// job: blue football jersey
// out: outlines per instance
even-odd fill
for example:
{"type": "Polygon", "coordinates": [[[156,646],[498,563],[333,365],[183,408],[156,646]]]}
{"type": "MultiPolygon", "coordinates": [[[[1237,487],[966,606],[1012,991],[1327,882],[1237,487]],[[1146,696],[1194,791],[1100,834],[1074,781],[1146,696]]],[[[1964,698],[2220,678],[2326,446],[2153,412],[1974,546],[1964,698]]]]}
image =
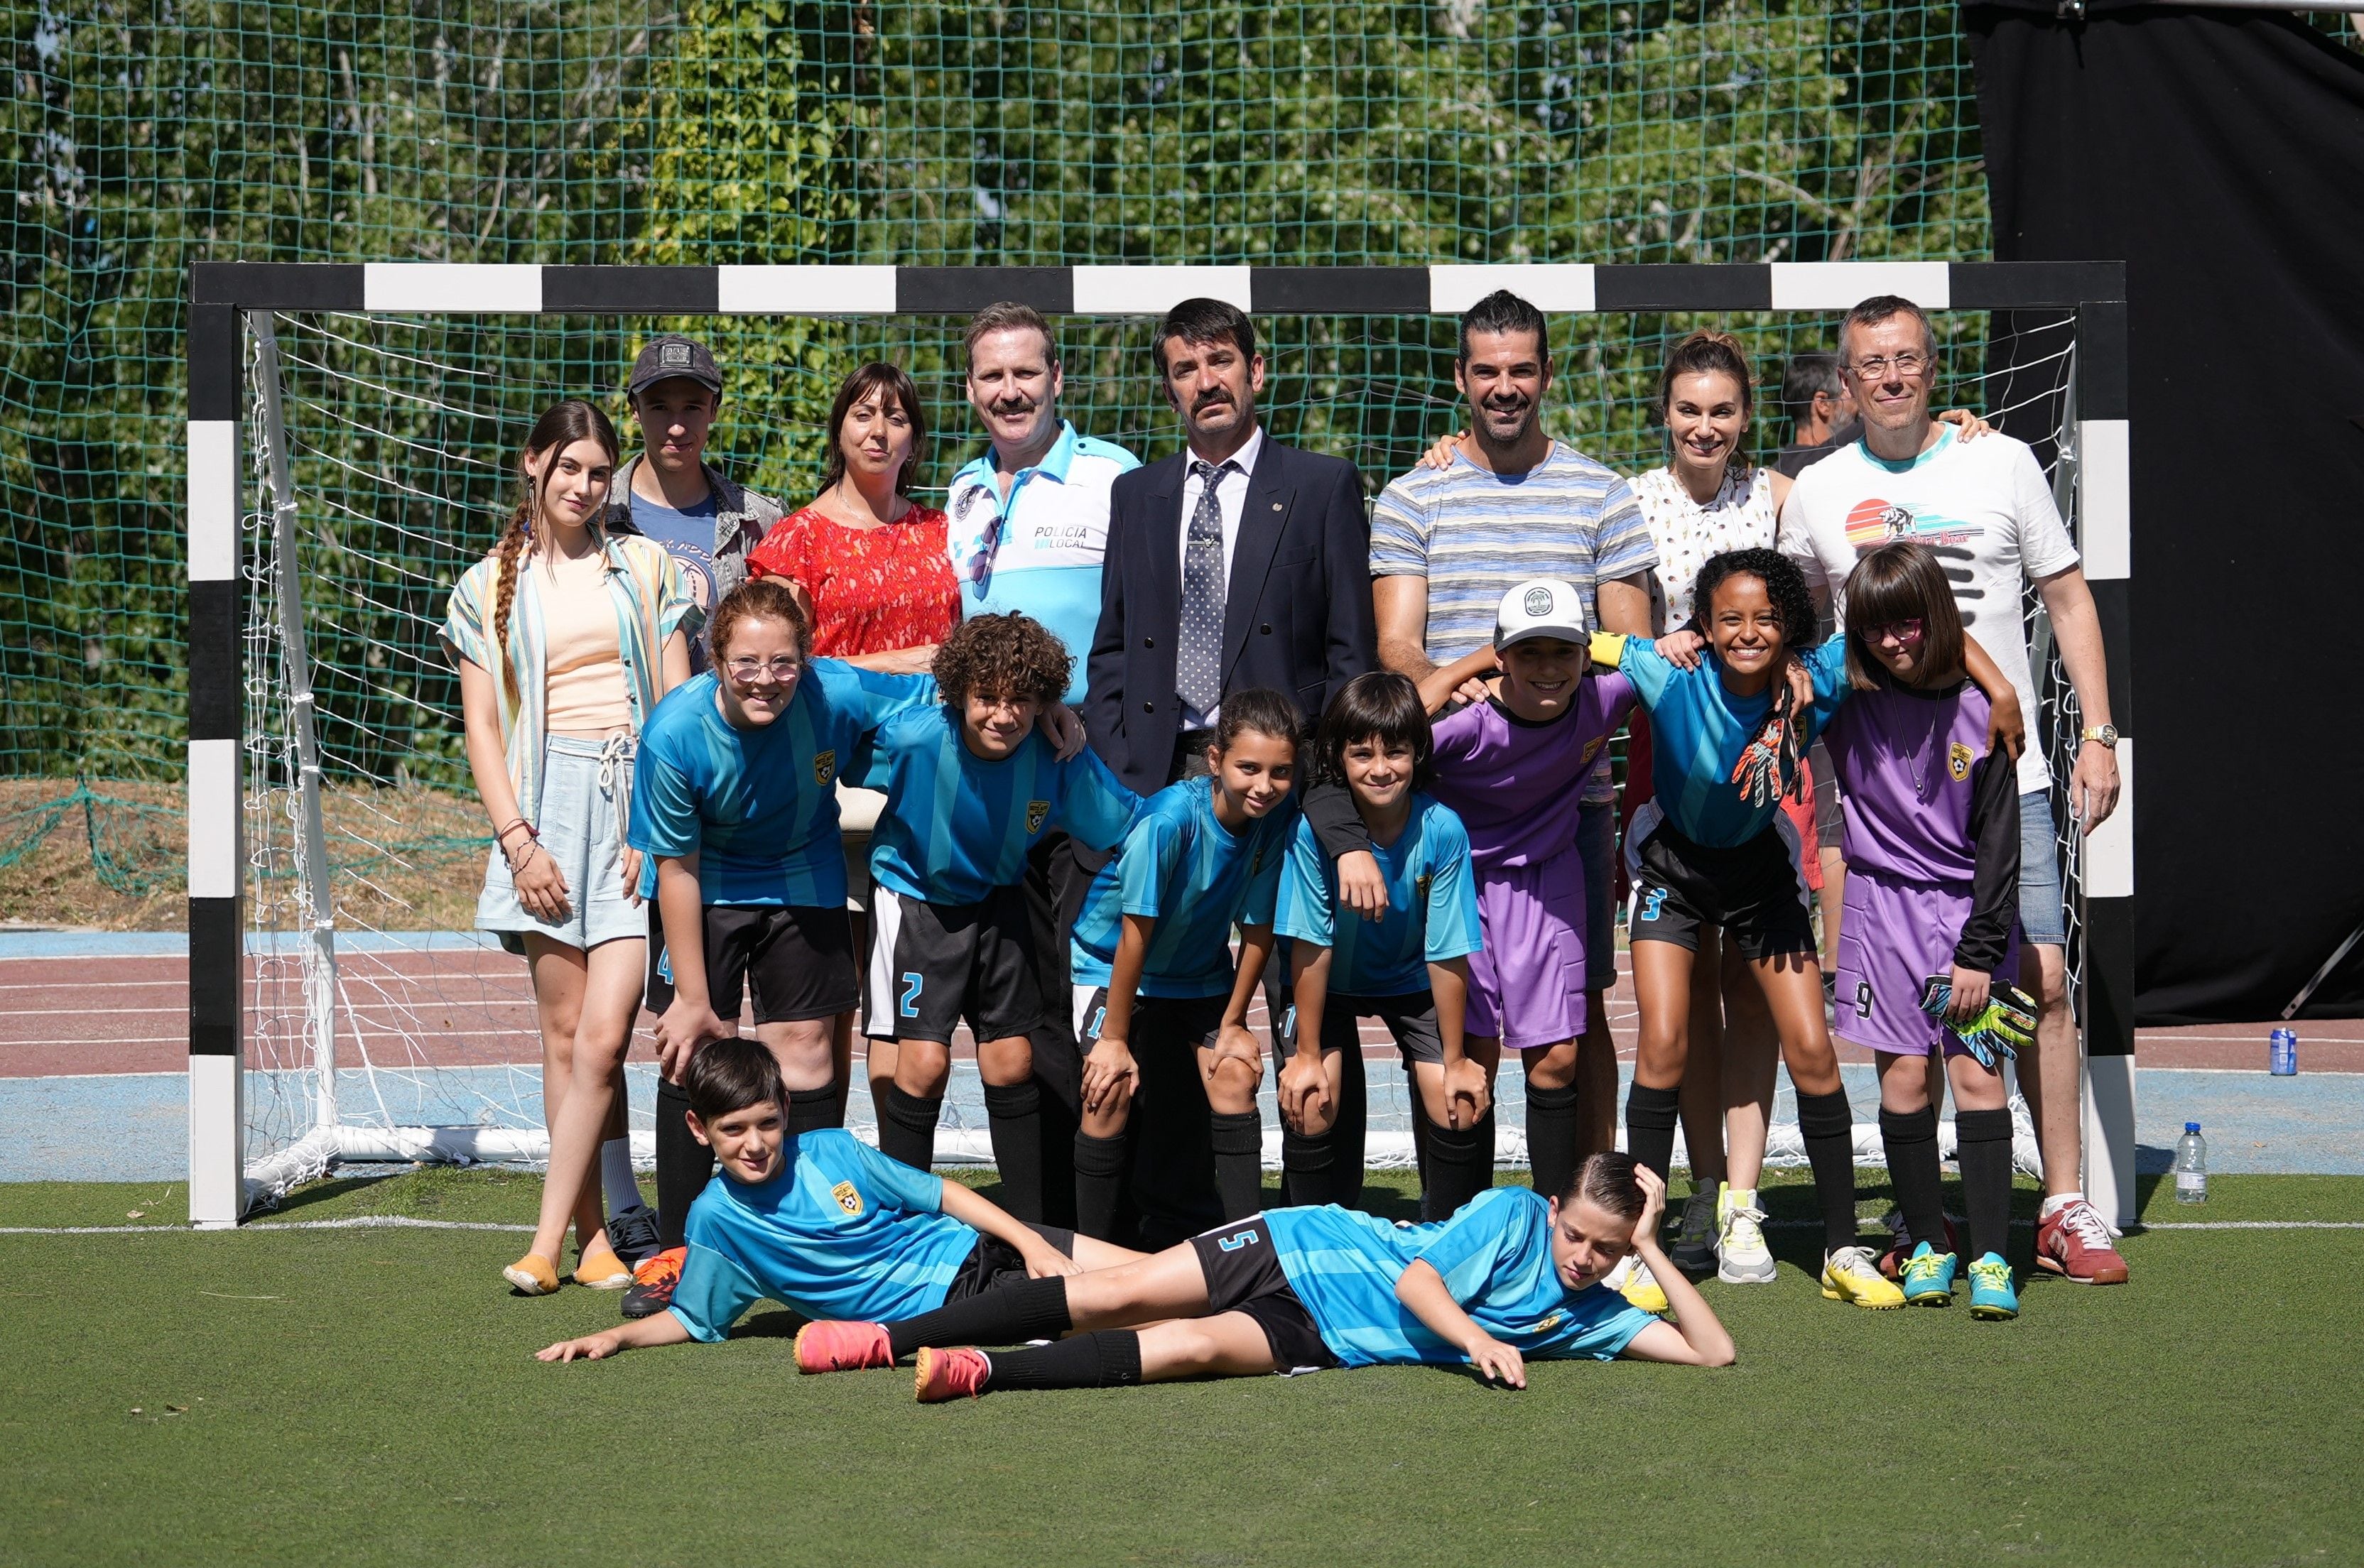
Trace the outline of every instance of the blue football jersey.
{"type": "Polygon", "coordinates": [[[1357,996],[1398,996],[1428,989],[1427,965],[1478,952],[1482,947],[1476,887],[1470,872],[1468,837],[1456,813],[1425,795],[1414,795],[1408,821],[1393,844],[1370,846],[1388,891],[1388,907],[1377,922],[1352,913],[1336,917],[1336,866],[1302,817],[1296,827],[1277,903],[1276,930],[1281,935],[1326,946],[1333,951],[1329,990],[1357,996]]]}
{"type": "Polygon", "coordinates": [[[866,765],[859,753],[874,729],[901,711],[934,706],[936,688],[932,677],[882,674],[828,659],[811,660],[786,710],[768,725],[741,729],[719,712],[717,676],[710,672],[693,678],[664,696],[640,739],[630,806],[629,842],[652,859],[641,879],[644,896],[655,891],[653,857],[697,855],[704,904],[843,907],[847,894],[836,792],[837,782],[866,765]]]}
{"type": "Polygon", "coordinates": [[[881,728],[873,743],[873,761],[864,782],[889,796],[875,829],[871,865],[876,882],[907,897],[951,906],[978,903],[994,887],[1016,885],[1023,879],[1028,853],[1046,833],[1060,828],[1094,850],[1105,851],[1119,844],[1142,802],[1089,748],[1063,762],[1040,732],[1031,733],[1009,758],[991,762],[977,756],[963,742],[960,723],[946,706],[901,712],[881,728]]]}
{"type": "Polygon", "coordinates": [[[691,1206],[686,1223],[686,1257],[669,1308],[697,1340],[715,1342],[760,1299],[773,1299],[809,1318],[888,1321],[936,1309],[980,1238],[977,1231],[941,1212],[942,1179],[881,1154],[840,1129],[800,1133],[784,1150],[784,1167],[767,1182],[751,1186],[719,1173],[691,1206]]]}
{"type": "Polygon", "coordinates": [[[1107,985],[1124,914],[1149,917],[1156,921],[1139,991],[1144,995],[1188,998],[1229,994],[1235,976],[1229,939],[1232,926],[1270,926],[1274,917],[1278,884],[1297,815],[1292,799],[1233,834],[1218,821],[1212,806],[1212,782],[1203,777],[1169,785],[1143,804],[1117,856],[1095,876],[1074,930],[1072,970],[1076,984],[1107,985]]]}
{"type": "MultiPolygon", "coordinates": [[[[1713,652],[1703,650],[1699,666],[1687,672],[1667,661],[1647,639],[1597,635],[1591,642],[1594,659],[1616,665],[1632,682],[1652,724],[1652,781],[1658,807],[1679,833],[1703,846],[1725,848],[1745,844],[1765,830],[1780,808],[1777,801],[1752,806],[1732,777],[1743,752],[1756,734],[1771,706],[1773,688],[1752,697],[1736,696],[1724,685],[1713,652]]],[[[1815,699],[1798,740],[1801,753],[1848,696],[1844,638],[1834,637],[1800,652],[1811,674],[1815,699]]]]}
{"type": "Polygon", "coordinates": [[[1395,1288],[1405,1269],[1422,1260],[1438,1271],[1454,1300],[1489,1335],[1533,1359],[1614,1359],[1654,1318],[1601,1284],[1570,1292],[1552,1263],[1548,1201],[1527,1187],[1495,1187],[1480,1194],[1447,1220],[1401,1227],[1370,1215],[1335,1206],[1276,1209],[1264,1214],[1282,1269],[1330,1351],[1344,1364],[1466,1364],[1463,1351],[1437,1336],[1397,1299],[1395,1288]]]}

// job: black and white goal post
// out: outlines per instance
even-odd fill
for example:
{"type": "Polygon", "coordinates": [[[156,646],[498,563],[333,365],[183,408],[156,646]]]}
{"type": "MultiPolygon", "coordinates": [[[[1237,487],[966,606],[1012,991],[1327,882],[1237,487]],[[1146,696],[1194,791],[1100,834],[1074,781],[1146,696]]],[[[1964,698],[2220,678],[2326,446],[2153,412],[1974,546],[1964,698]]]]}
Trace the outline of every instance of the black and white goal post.
{"type": "MultiPolygon", "coordinates": [[[[1555,315],[1645,315],[1725,313],[1823,329],[1860,298],[1900,294],[1933,312],[2027,312],[2043,328],[2015,341],[1983,406],[2026,411],[2055,456],[2055,486],[2081,548],[2103,628],[2125,797],[2107,825],[2081,839],[2064,810],[2073,970],[2086,1050],[2087,1189],[2105,1214],[2125,1221],[2134,1210],[2132,734],[2126,329],[2123,265],[2114,262],[1868,263],[1367,267],[1116,266],[974,268],[864,266],[577,267],[206,262],[195,265],[188,349],[188,750],[191,1218],[201,1227],[234,1226],[254,1202],[340,1159],[537,1158],[534,1073],[515,1068],[507,1105],[452,1067],[427,1044],[450,1020],[404,1021],[390,1003],[355,1004],[338,943],[407,935],[359,929],[338,891],[351,862],[384,849],[324,815],[323,796],[346,788],[351,763],[338,739],[374,721],[315,699],[307,635],[324,639],[369,611],[403,628],[399,641],[372,631],[371,655],[424,667],[433,618],[420,607],[490,540],[485,518],[440,517],[408,490],[402,527],[440,553],[399,562],[400,606],[357,600],[349,579],[307,597],[304,574],[353,555],[345,528],[380,504],[305,488],[332,471],[340,487],[366,467],[336,443],[383,433],[351,417],[357,394],[395,395],[353,364],[374,350],[391,379],[424,362],[407,337],[376,351],[369,334],[502,318],[724,317],[929,317],[957,345],[957,318],[997,300],[1022,300],[1055,317],[1154,317],[1187,296],[1221,297],[1266,318],[1455,315],[1494,288],[1509,287],[1555,315]],[[284,363],[316,384],[281,395],[281,336],[294,344],[284,363]],[[331,408],[316,395],[329,382],[343,399],[331,408]]],[[[2037,605],[2030,604],[2040,708],[2062,799],[2079,719],[2037,605]]],[[[480,473],[506,466],[515,417],[464,409],[448,455],[480,473]]],[[[388,669],[371,673],[373,699],[427,688],[388,669]]],[[[416,789],[404,766],[366,780],[381,801],[416,789]]],[[[439,414],[471,394],[456,380],[433,386],[439,414]]],[[[426,731],[457,733],[457,715],[419,709],[426,731]]],[[[443,865],[472,882],[482,844],[443,865]]],[[[406,962],[435,963],[429,941],[406,962]]]]}

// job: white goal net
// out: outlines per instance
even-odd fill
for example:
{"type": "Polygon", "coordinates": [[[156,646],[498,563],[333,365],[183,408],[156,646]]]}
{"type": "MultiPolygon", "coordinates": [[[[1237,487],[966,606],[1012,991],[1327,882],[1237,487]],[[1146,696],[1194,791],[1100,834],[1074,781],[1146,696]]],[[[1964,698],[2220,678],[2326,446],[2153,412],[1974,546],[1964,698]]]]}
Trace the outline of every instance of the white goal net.
{"type": "MultiPolygon", "coordinates": [[[[920,489],[939,491],[976,441],[960,392],[960,321],[941,317],[645,319],[254,312],[247,317],[249,475],[244,519],[245,832],[249,921],[245,1096],[250,1198],[266,1200],[336,1163],[443,1160],[538,1162],[543,1152],[539,1039],[525,964],[470,928],[489,838],[465,768],[457,681],[436,642],[452,584],[492,543],[507,509],[518,445],[540,408],[567,395],[599,398],[634,445],[619,386],[634,350],[652,330],[685,328],[712,341],[730,384],[713,455],[790,507],[810,497],[820,470],[822,417],[839,376],[865,358],[893,358],[919,380],[936,434],[920,489]]],[[[1277,438],[1354,460],[1373,491],[1456,422],[1449,316],[1259,317],[1272,372],[1263,417],[1277,438]]],[[[1552,318],[1558,369],[1547,419],[1555,433],[1630,475],[1666,462],[1665,436],[1645,416],[1664,350],[1695,326],[1714,325],[1741,335],[1761,367],[1752,453],[1766,459],[1787,435],[1778,394],[1787,356],[1833,348],[1836,317],[1758,313],[1715,317],[1606,312],[1552,318]]],[[[2037,446],[2075,527],[2074,328],[2069,317],[1941,313],[1942,406],[1977,409],[2037,446]]],[[[1072,317],[1060,322],[1070,418],[1150,458],[1178,439],[1145,373],[1146,323],[1072,317]]],[[[1374,1165],[1411,1162],[1402,1073],[1376,1051],[1368,1061],[1374,1165]]],[[[974,1065],[962,1064],[945,1106],[940,1158],[989,1158],[974,1065]]],[[[2046,740],[2064,758],[2077,724],[2035,599],[2030,600],[2046,740]]],[[[643,1028],[627,1073],[636,1147],[649,1150],[654,1056],[643,1028]]],[[[1505,1065],[1499,1149],[1505,1163],[1523,1163],[1519,1073],[1505,1065]]],[[[1774,1135],[1774,1159],[1801,1157],[1785,1087],[1774,1135]]],[[[871,1118],[858,1051],[849,1125],[866,1133],[871,1118]]],[[[1620,984],[1611,1027],[1631,1044],[1631,989],[1620,984]]],[[[1859,1152],[1879,1149],[1858,1077],[1859,1152]]],[[[2067,832],[2072,921],[2080,905],[2076,835],[2067,832]]]]}

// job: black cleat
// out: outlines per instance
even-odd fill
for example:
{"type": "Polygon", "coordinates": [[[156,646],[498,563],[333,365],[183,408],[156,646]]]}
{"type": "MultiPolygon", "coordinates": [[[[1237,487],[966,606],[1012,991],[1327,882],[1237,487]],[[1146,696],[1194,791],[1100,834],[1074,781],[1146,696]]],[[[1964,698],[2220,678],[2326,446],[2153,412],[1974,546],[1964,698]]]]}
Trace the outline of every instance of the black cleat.
{"type": "Polygon", "coordinates": [[[627,1319],[638,1319],[651,1317],[669,1307],[686,1259],[686,1247],[678,1247],[652,1253],[634,1269],[632,1283],[623,1295],[620,1315],[627,1319]]]}
{"type": "Polygon", "coordinates": [[[656,1212],[643,1204],[637,1204],[608,1217],[606,1228],[610,1245],[628,1267],[636,1267],[648,1257],[663,1250],[656,1212]]]}
{"type": "Polygon", "coordinates": [[[1700,1277],[1714,1273],[1718,1267],[1716,1213],[1717,1190],[1695,1184],[1681,1214],[1678,1235],[1668,1252],[1668,1261],[1688,1276],[1700,1277]]]}

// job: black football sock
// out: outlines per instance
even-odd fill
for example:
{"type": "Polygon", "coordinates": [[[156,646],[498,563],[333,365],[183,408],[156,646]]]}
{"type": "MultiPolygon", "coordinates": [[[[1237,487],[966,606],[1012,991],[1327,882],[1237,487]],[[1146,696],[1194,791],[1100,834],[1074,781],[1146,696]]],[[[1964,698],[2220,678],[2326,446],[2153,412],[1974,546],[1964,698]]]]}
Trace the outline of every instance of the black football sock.
{"type": "Polygon", "coordinates": [[[715,1162],[711,1149],[698,1141],[687,1126],[688,1097],[679,1084],[661,1080],[657,1088],[655,1116],[655,1178],[661,1247],[670,1249],[684,1246],[686,1219],[690,1206],[712,1177],[715,1162]]]}
{"type": "Polygon", "coordinates": [[[1799,1126],[1812,1173],[1824,1224],[1826,1253],[1857,1243],[1858,1228],[1855,1207],[1853,1120],[1849,1104],[1844,1087],[1825,1095],[1796,1094],[1799,1126]]]}
{"type": "Polygon", "coordinates": [[[1325,1205],[1336,1201],[1333,1176],[1334,1141],[1335,1129],[1322,1135],[1309,1135],[1284,1126],[1282,1146],[1284,1200],[1287,1205],[1310,1207],[1325,1205]]]}
{"type": "Polygon", "coordinates": [[[1074,1145],[1076,1189],[1076,1229],[1081,1234],[1103,1240],[1112,1240],[1122,1196],[1129,1140],[1129,1130],[1121,1130],[1106,1139],[1078,1131],[1074,1145]]]}
{"type": "Polygon", "coordinates": [[[875,1085],[879,1151],[919,1171],[931,1170],[934,1141],[942,1102],[941,1097],[924,1098],[909,1094],[890,1080],[880,1080],[875,1085]]]}
{"type": "Polygon", "coordinates": [[[1259,1111],[1211,1114],[1210,1139],[1213,1151],[1217,1189],[1224,1220],[1236,1220],[1253,1216],[1262,1208],[1262,1179],[1261,1162],[1263,1126],[1259,1111]]]}
{"type": "Polygon", "coordinates": [[[1573,1084],[1556,1089],[1540,1087],[1530,1079],[1526,1085],[1527,1140],[1533,1190],[1552,1198],[1564,1194],[1574,1175],[1578,1132],[1577,1087],[1573,1084]]]}
{"type": "Polygon", "coordinates": [[[1491,1184],[1495,1139],[1495,1119],[1490,1110],[1471,1128],[1458,1129],[1432,1124],[1430,1130],[1432,1184],[1423,1196],[1423,1219],[1444,1220],[1491,1184]]]}
{"type": "Polygon", "coordinates": [[[1332,1151],[1332,1202],[1349,1207],[1360,1207],[1364,1184],[1368,1118],[1367,1091],[1359,1040],[1344,1053],[1337,1111],[1330,1137],[1332,1151]]]}
{"type": "Polygon", "coordinates": [[[820,1088],[789,1090],[786,1131],[791,1138],[807,1131],[842,1127],[844,1104],[840,1085],[833,1084],[820,1088]]]}
{"type": "Polygon", "coordinates": [[[999,1206],[1020,1220],[1038,1221],[1043,1218],[1043,1188],[1041,1090],[1031,1079],[1013,1085],[984,1084],[983,1089],[990,1138],[1000,1178],[999,1206]]]}
{"type": "Polygon", "coordinates": [[[887,1325],[892,1351],[899,1359],[924,1346],[942,1347],[1024,1343],[1029,1340],[1055,1338],[1072,1328],[1064,1277],[1050,1277],[991,1287],[928,1313],[887,1325]]]}
{"type": "Polygon", "coordinates": [[[1879,1125],[1892,1186],[1908,1238],[1914,1243],[1927,1242],[1935,1252],[1946,1251],[1937,1140],[1938,1117],[1934,1105],[1910,1114],[1880,1109],[1879,1125]]]}
{"type": "Polygon", "coordinates": [[[1143,1379],[1139,1332],[1128,1329],[1101,1331],[1076,1337],[1049,1345],[988,1354],[990,1371],[979,1392],[1018,1389],[1052,1389],[1139,1385],[1143,1379]]]}
{"type": "Polygon", "coordinates": [[[2012,1187],[2012,1148],[2013,1132],[2011,1113],[2006,1109],[1960,1111],[1957,1113],[1957,1159],[1962,1179],[1968,1233],[1965,1244],[1966,1262],[1990,1251],[2008,1258],[2008,1230],[2012,1187]]]}
{"type": "Polygon", "coordinates": [[[1629,1151],[1634,1160],[1665,1177],[1671,1163],[1673,1146],[1678,1118],[1679,1091],[1676,1088],[1651,1088],[1635,1080],[1629,1090],[1626,1106],[1626,1119],[1629,1151]]]}
{"type": "Polygon", "coordinates": [[[1418,1075],[1407,1066],[1405,1077],[1416,1169],[1423,1199],[1431,1186],[1431,1142],[1433,1127],[1427,1117],[1418,1075]]]}

